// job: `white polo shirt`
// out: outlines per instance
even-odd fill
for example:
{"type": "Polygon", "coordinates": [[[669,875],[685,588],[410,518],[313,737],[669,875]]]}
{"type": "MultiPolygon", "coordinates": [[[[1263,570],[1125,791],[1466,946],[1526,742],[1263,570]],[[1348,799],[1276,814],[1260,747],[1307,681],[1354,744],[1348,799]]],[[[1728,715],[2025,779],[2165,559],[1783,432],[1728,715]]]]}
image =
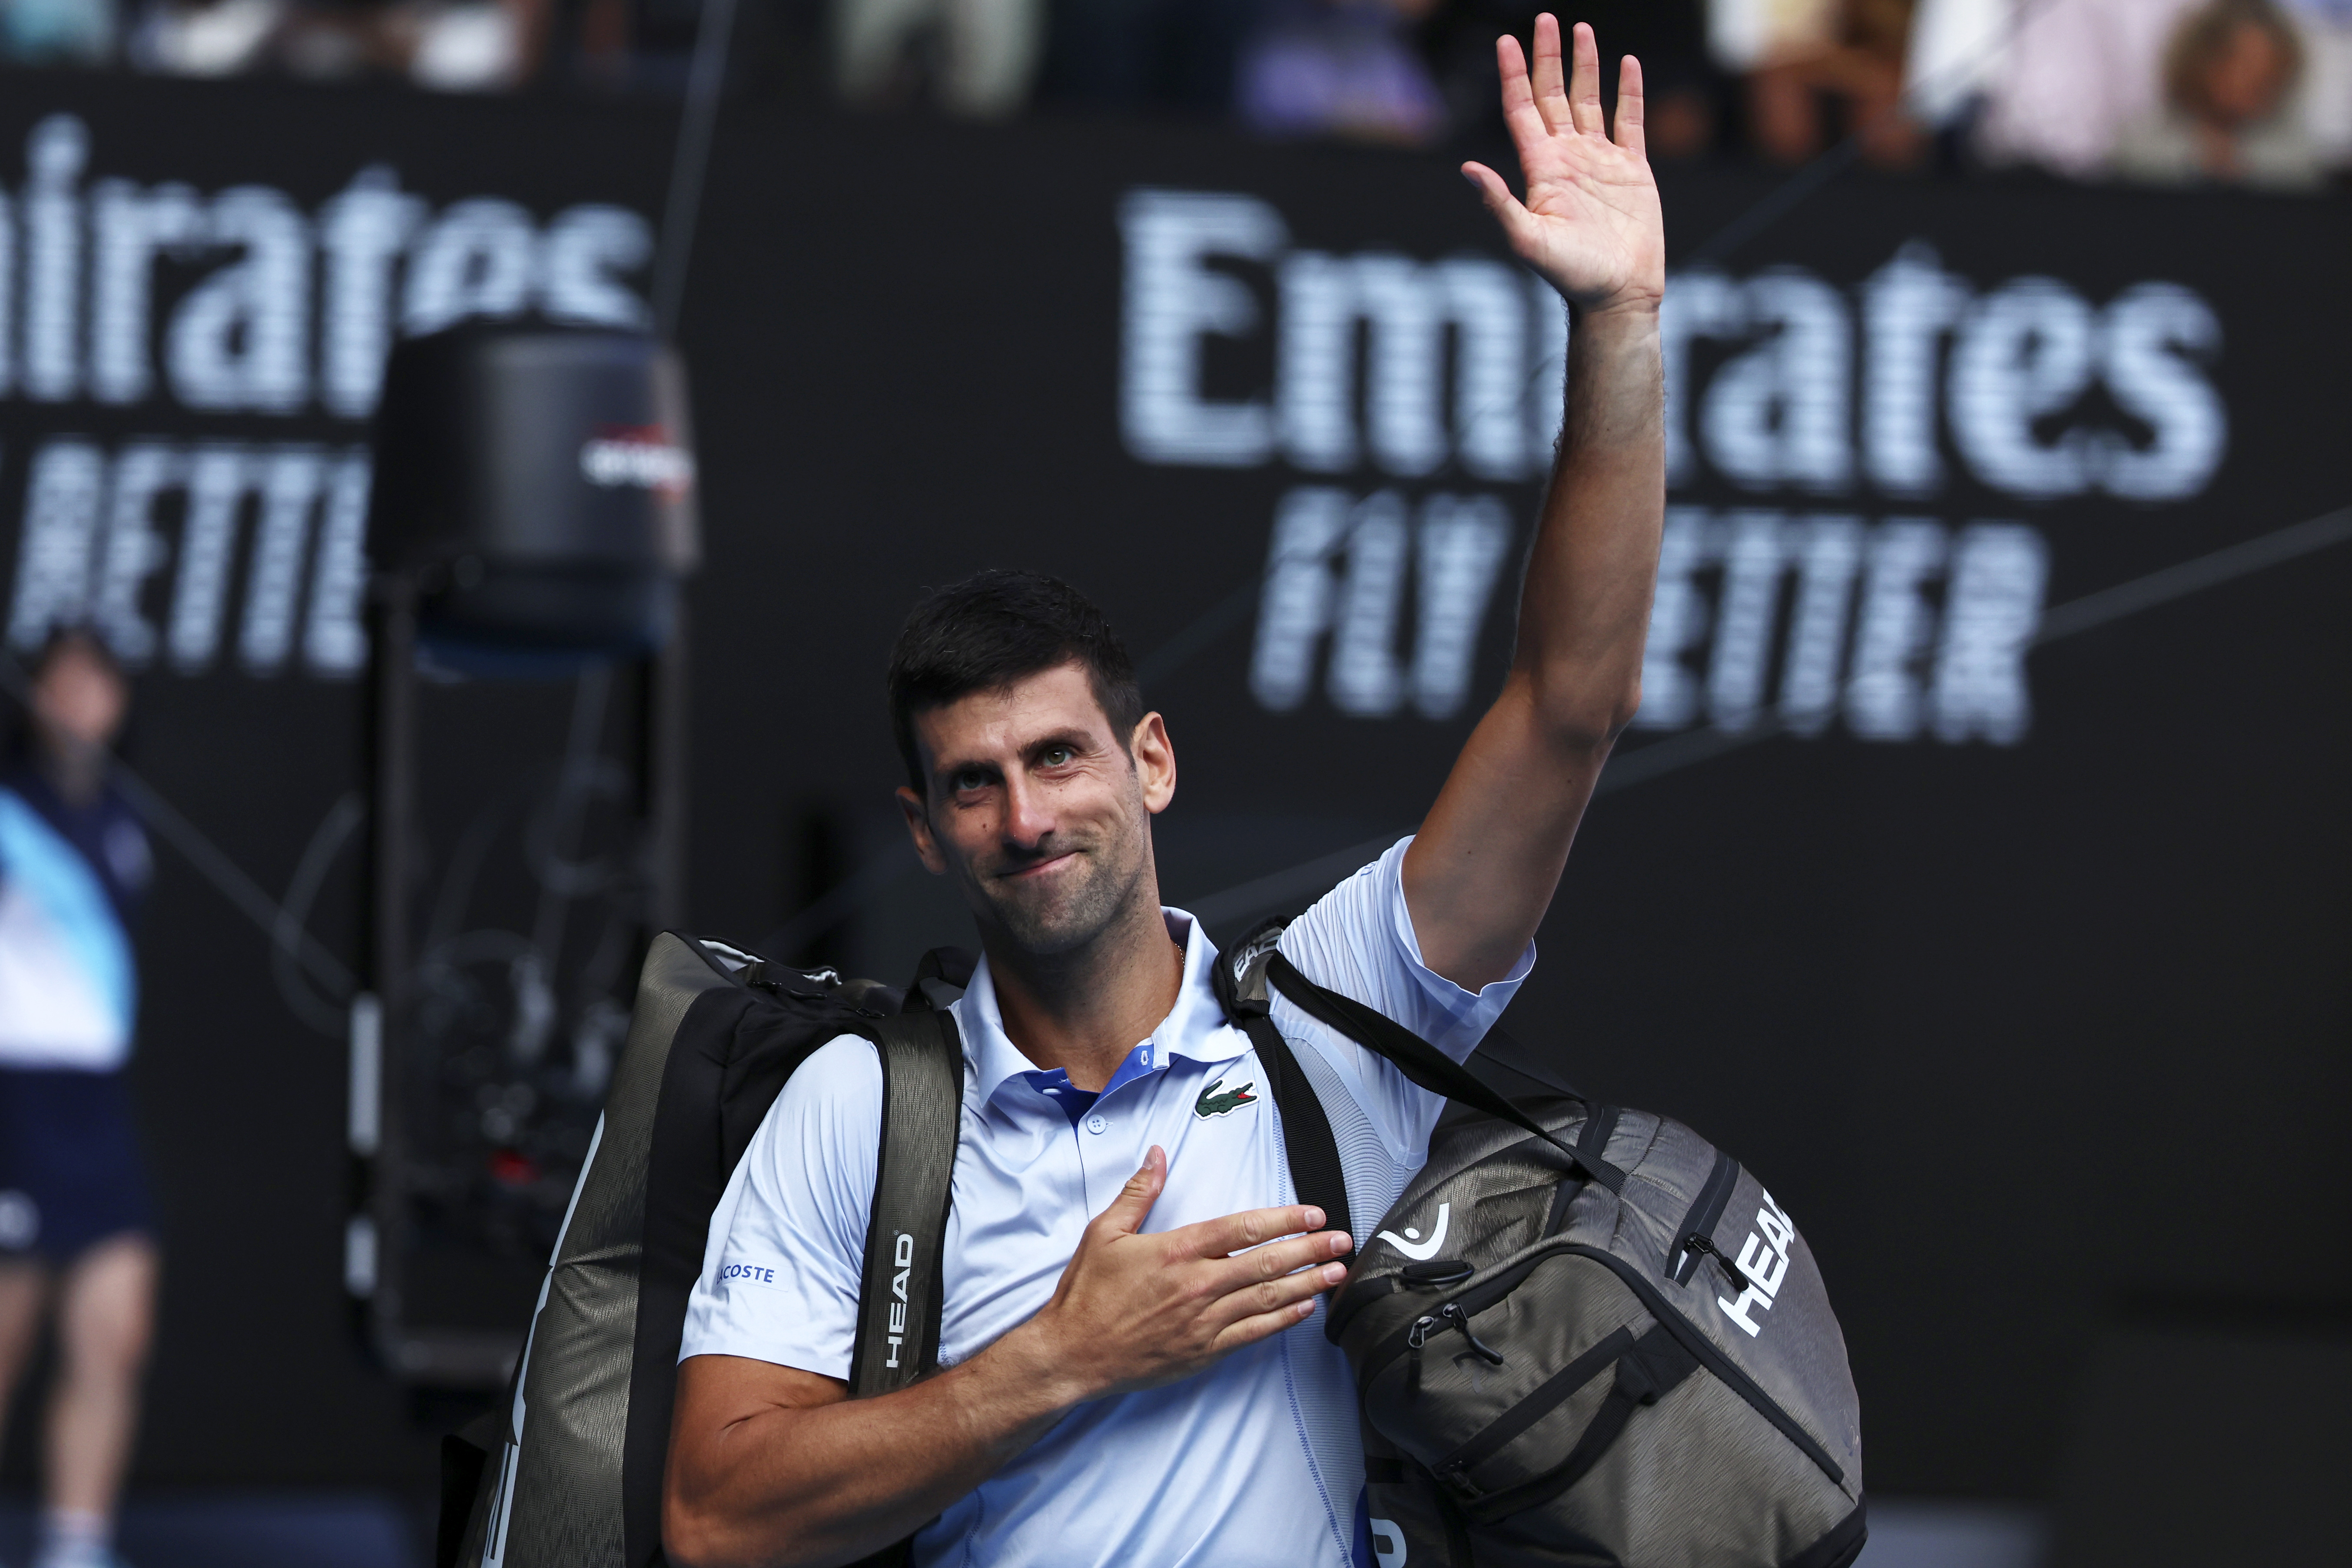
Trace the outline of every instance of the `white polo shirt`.
{"type": "MultiPolygon", "coordinates": [[[[1324,1338],[1322,1308],[1311,1319],[1170,1386],[1084,1404],[917,1536],[918,1563],[1234,1568],[1348,1564],[1357,1560],[1362,1474],[1353,1394],[1344,1356],[1324,1338]]],[[[1090,1104],[1061,1072],[1043,1073],[1005,1036],[985,961],[954,1012],[967,1061],[961,1131],[945,1247],[941,1363],[969,1358],[1046,1304],[1088,1221],[1110,1203],[1155,1142],[1169,1152],[1170,1178],[1144,1226],[1153,1232],[1296,1200],[1277,1119],[1247,1036],[1226,1022],[1211,985],[1215,951],[1189,915],[1163,911],[1185,953],[1176,1005],[1090,1104]]],[[[811,1057],[778,1098],[719,1199],[680,1353],[740,1355],[846,1379],[875,1173],[882,1079],[870,1043],[843,1036],[811,1057]]],[[[1402,1021],[1457,1059],[1467,1056],[1510,1000],[1533,961],[1532,944],[1507,978],[1471,994],[1423,965],[1401,886],[1406,839],[1330,892],[1286,931],[1280,949],[1305,974],[1402,1021]]],[[[1276,995],[1273,1017],[1331,1110],[1359,1247],[1423,1159],[1442,1100],[1276,995]]]]}

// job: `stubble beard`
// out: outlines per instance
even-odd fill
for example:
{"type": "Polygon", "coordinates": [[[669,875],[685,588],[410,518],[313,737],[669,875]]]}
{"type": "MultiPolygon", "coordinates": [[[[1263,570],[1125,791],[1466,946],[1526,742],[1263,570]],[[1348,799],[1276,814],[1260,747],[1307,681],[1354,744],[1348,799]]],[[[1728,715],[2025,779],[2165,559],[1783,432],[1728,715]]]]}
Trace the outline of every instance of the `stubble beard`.
{"type": "Polygon", "coordinates": [[[1078,847],[1068,868],[1056,879],[1066,885],[1052,889],[987,876],[980,881],[980,892],[1001,928],[1021,951],[1042,957],[1064,954],[1087,947],[1119,922],[1147,876],[1147,858],[1140,849],[1140,836],[1129,828],[1101,843],[1078,847]]]}

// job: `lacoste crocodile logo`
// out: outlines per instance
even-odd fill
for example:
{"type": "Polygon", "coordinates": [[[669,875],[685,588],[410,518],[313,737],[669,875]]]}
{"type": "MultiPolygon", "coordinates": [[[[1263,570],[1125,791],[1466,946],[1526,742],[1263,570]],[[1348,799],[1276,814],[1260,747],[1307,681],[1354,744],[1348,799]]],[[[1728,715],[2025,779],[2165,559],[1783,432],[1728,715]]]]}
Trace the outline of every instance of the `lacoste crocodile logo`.
{"type": "Polygon", "coordinates": [[[1246,1083],[1233,1090],[1219,1093],[1223,1082],[1222,1078],[1203,1089],[1195,1105],[1195,1115],[1203,1119],[1226,1115],[1239,1109],[1257,1102],[1251,1092],[1255,1083],[1246,1083]]]}

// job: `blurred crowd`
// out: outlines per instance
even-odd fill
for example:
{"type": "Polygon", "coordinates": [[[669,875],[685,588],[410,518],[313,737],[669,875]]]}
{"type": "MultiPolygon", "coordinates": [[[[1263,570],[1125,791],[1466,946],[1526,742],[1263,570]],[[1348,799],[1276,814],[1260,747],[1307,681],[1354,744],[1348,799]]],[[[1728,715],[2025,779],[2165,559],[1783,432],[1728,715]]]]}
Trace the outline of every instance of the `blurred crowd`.
{"type": "MultiPolygon", "coordinates": [[[[1744,158],[1796,166],[1838,145],[1886,170],[2036,170],[2068,178],[2322,189],[2352,172],[2352,0],[1558,0],[1547,8],[1595,26],[1608,60],[1632,51],[1644,63],[1650,149],[1657,159],[1744,158]]],[[[1425,145],[1490,141],[1497,134],[1492,39],[1505,29],[1527,36],[1540,0],[735,0],[737,70],[782,89],[871,107],[992,120],[1030,112],[1128,110],[1231,119],[1265,134],[1425,145]]],[[[675,90],[685,82],[702,5],[726,0],[0,0],[0,58],[187,76],[276,72],[315,79],[390,76],[444,91],[583,87],[675,90]]]]}

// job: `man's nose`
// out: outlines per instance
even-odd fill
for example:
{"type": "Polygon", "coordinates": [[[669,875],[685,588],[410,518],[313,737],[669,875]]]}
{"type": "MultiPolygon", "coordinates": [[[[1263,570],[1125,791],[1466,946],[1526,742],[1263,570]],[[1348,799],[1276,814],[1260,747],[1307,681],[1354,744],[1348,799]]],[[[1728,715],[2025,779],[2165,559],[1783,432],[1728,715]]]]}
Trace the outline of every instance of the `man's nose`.
{"type": "Polygon", "coordinates": [[[1001,832],[1008,842],[1024,849],[1034,849],[1053,829],[1055,822],[1044,791],[1033,782],[1016,773],[1007,780],[1005,791],[1006,813],[1001,832]]]}

